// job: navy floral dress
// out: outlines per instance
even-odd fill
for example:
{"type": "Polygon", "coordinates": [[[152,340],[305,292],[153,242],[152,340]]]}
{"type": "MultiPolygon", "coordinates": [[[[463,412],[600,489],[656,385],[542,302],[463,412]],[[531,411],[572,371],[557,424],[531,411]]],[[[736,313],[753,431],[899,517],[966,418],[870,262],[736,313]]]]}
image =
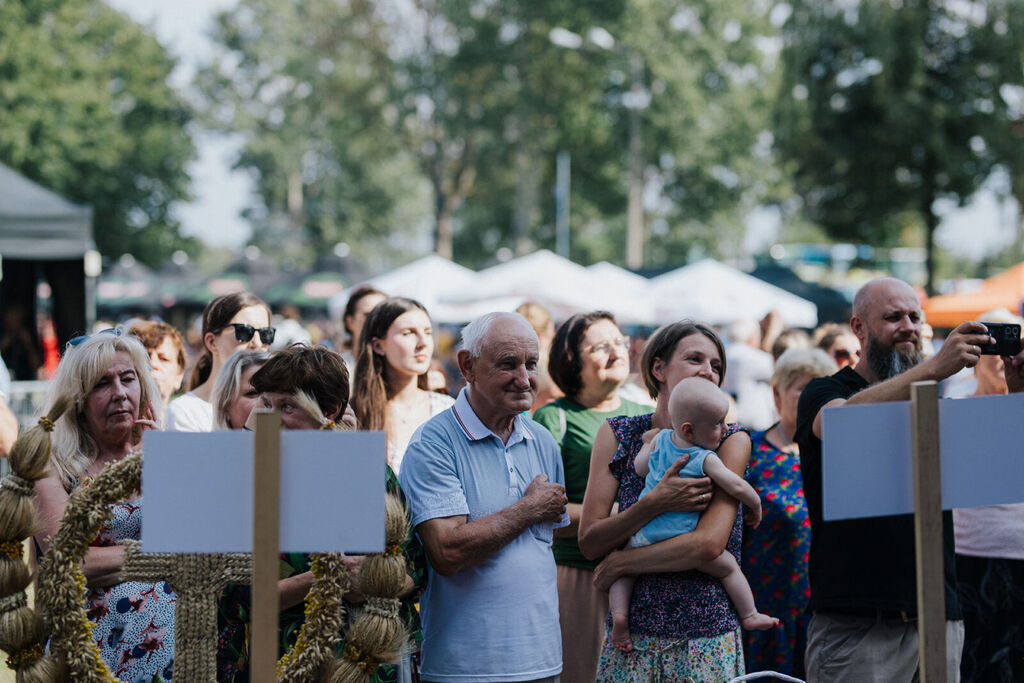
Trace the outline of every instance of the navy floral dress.
{"type": "MultiPolygon", "coordinates": [[[[649,683],[653,681],[680,681],[688,679],[708,683],[727,681],[744,673],[739,621],[720,581],[696,570],[685,572],[646,574],[637,577],[630,605],[630,630],[635,649],[627,653],[615,649],[607,637],[603,648],[597,678],[600,683],[649,683]]],[[[642,434],[651,428],[651,414],[639,416],[610,418],[608,423],[620,444],[609,465],[610,471],[620,483],[618,499],[621,510],[629,509],[639,498],[646,481],[635,472],[634,461],[642,446],[642,434]]],[[[738,561],[740,553],[742,526],[742,510],[738,510],[726,547],[738,561]]],[[[721,442],[742,429],[738,425],[729,424],[721,442]]],[[[605,626],[610,631],[610,617],[605,626]]]]}
{"type": "MultiPolygon", "coordinates": [[[[124,681],[146,681],[154,683],[171,680],[174,656],[174,625],[176,597],[165,582],[153,583],[126,581],[109,587],[89,589],[87,593],[87,616],[94,622],[93,637],[100,649],[104,660],[115,677],[124,681]]],[[[116,545],[125,540],[141,538],[142,498],[113,505],[113,518],[101,530],[97,539],[92,545],[103,547],[116,545]]]]}
{"type": "Polygon", "coordinates": [[[801,474],[798,454],[781,451],[769,443],[764,431],[752,434],[752,452],[746,479],[761,497],[763,514],[761,523],[757,529],[746,528],[744,533],[742,567],[750,585],[759,611],[780,619],[781,627],[765,631],[744,631],[744,647],[747,669],[752,670],[771,670],[804,679],[804,655],[809,618],[806,608],[809,597],[808,556],[810,545],[810,525],[801,474]]]}

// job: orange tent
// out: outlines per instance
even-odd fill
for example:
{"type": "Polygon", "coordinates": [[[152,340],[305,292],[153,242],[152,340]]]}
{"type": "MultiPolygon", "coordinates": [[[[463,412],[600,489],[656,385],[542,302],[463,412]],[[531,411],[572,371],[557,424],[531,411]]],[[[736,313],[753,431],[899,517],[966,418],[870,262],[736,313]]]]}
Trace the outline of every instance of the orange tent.
{"type": "Polygon", "coordinates": [[[929,298],[923,305],[926,321],[934,327],[943,328],[952,328],[967,320],[976,320],[981,314],[994,308],[1003,307],[1016,314],[1020,314],[1022,301],[1024,301],[1024,261],[983,281],[981,289],[971,293],[942,295],[929,298]]]}

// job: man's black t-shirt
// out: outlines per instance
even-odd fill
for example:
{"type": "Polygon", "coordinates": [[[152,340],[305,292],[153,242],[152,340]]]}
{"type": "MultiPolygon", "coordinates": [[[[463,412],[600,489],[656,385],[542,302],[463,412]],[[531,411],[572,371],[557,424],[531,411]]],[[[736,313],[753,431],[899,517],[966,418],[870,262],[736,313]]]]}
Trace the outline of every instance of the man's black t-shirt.
{"type": "MultiPolygon", "coordinates": [[[[848,366],[832,376],[812,380],[803,391],[799,401],[795,441],[799,444],[802,475],[812,531],[809,570],[811,589],[809,610],[872,608],[903,611],[916,615],[916,572],[913,515],[904,515],[826,522],[822,520],[822,443],[813,433],[813,421],[823,405],[837,398],[846,399],[868,386],[868,382],[848,366]]],[[[962,619],[955,588],[954,542],[951,512],[943,512],[943,527],[946,607],[946,619],[962,619]]]]}

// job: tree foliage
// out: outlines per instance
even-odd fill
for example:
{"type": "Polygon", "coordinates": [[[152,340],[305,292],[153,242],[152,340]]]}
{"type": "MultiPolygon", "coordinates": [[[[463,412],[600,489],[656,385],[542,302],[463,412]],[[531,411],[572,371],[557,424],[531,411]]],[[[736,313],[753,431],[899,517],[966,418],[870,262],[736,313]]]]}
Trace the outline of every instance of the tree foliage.
{"type": "Polygon", "coordinates": [[[777,145],[804,203],[804,210],[834,238],[884,246],[900,243],[908,226],[917,228],[928,251],[929,290],[934,273],[933,238],[939,220],[933,208],[937,199],[951,199],[962,205],[980,186],[1011,147],[1006,140],[1011,118],[1006,88],[1021,85],[1020,35],[1010,28],[1019,25],[1020,4],[1014,0],[997,0],[985,3],[932,0],[900,0],[892,2],[850,2],[843,0],[808,0],[794,3],[792,15],[784,28],[782,88],[777,109],[777,145]]]}
{"type": "Polygon", "coordinates": [[[565,150],[572,156],[572,257],[580,261],[623,260],[631,114],[642,118],[641,151],[652,225],[651,262],[676,259],[695,245],[715,250],[726,227],[736,233],[755,195],[764,193],[768,158],[755,149],[767,126],[768,71],[757,42],[767,26],[764,12],[738,0],[697,2],[681,20],[678,4],[667,0],[574,2],[427,0],[367,3],[354,0],[245,0],[218,19],[215,37],[224,52],[201,76],[209,112],[224,129],[242,132],[246,144],[238,165],[255,170],[262,204],[250,213],[266,231],[300,234],[317,246],[341,239],[375,248],[389,235],[409,235],[399,214],[428,217],[436,250],[470,265],[486,264],[502,246],[518,252],[555,245],[553,190],[556,155],[565,150]],[[579,36],[579,44],[567,49],[552,40],[553,30],[579,36]],[[651,101],[638,112],[629,108],[636,87],[651,101]]]}
{"type": "Polygon", "coordinates": [[[190,109],[167,82],[175,62],[151,34],[100,0],[22,0],[0,3],[0,160],[28,177],[74,200],[94,207],[94,232],[99,251],[112,257],[128,252],[152,266],[166,259],[175,249],[194,248],[194,241],[181,237],[171,209],[174,202],[189,197],[187,165],[195,151],[186,129],[191,117],[190,109]]]}

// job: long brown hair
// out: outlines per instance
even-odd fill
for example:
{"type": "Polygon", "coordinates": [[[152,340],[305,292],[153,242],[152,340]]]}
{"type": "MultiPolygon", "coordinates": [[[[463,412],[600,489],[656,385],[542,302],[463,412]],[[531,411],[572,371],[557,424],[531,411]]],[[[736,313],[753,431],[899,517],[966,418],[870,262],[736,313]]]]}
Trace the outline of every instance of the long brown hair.
{"type": "Polygon", "coordinates": [[[212,354],[206,346],[205,337],[207,333],[218,332],[228,325],[233,317],[242,309],[254,306],[261,306],[266,309],[269,320],[271,313],[269,305],[256,295],[249,292],[240,292],[219,297],[209,302],[204,309],[202,319],[201,341],[203,350],[190,375],[187,385],[188,392],[203,384],[209,379],[213,364],[212,354]]]}
{"type": "MultiPolygon", "coordinates": [[[[425,308],[417,300],[401,297],[389,297],[377,305],[367,317],[356,349],[357,359],[354,382],[353,407],[361,430],[384,430],[386,426],[385,408],[390,397],[388,383],[389,364],[384,356],[373,352],[372,343],[373,339],[383,339],[393,322],[400,316],[409,311],[418,310],[429,316],[425,308]]],[[[425,391],[428,387],[427,376],[425,372],[417,378],[417,386],[425,391]]]]}

